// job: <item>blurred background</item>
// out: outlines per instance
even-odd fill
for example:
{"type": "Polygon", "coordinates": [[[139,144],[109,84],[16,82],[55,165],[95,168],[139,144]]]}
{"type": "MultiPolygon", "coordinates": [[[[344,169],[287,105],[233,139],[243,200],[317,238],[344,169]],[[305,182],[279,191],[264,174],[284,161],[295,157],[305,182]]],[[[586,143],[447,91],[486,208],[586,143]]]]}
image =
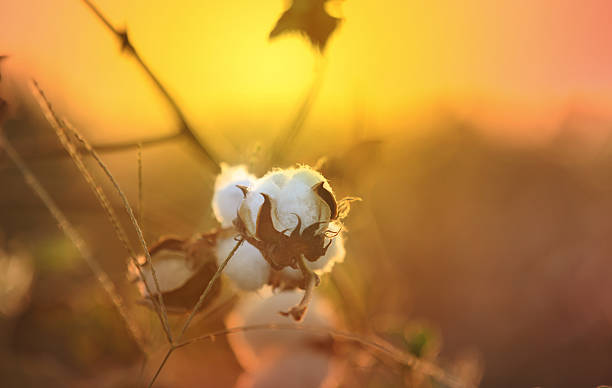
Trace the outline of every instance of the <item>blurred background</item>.
{"type": "MultiPolygon", "coordinates": [[[[328,14],[343,19],[321,54],[297,33],[269,41],[267,36],[290,3],[279,0],[217,2],[207,1],[99,0],[96,4],[115,26],[126,26],[132,43],[186,113],[198,134],[227,164],[245,163],[260,175],[274,143],[291,125],[310,90],[317,94],[301,130],[282,152],[281,166],[327,160],[321,167],[338,196],[362,196],[347,220],[347,257],[322,284],[319,291],[333,305],[346,331],[380,336],[403,350],[426,356],[450,371],[465,358],[482,370],[481,387],[591,387],[612,382],[612,291],[609,286],[612,222],[612,33],[609,21],[612,3],[602,0],[485,1],[330,1],[325,4],[328,14]]],[[[145,139],[179,131],[172,110],[132,57],[121,52],[119,43],[80,0],[0,0],[0,54],[9,56],[1,62],[0,96],[9,103],[4,132],[84,237],[129,304],[130,311],[160,353],[164,337],[153,313],[138,304],[137,289],[126,280],[126,255],[100,207],[56,139],[29,91],[29,79],[36,79],[56,109],[97,145],[145,139]]],[[[0,151],[0,376],[5,386],[132,386],[141,374],[142,358],[110,302],[74,248],[4,154],[0,151]]],[[[185,141],[180,139],[143,148],[144,236],[152,243],[165,234],[188,236],[217,227],[210,206],[215,170],[185,141]]],[[[224,337],[180,350],[175,353],[160,377],[159,386],[233,386],[242,370],[224,337]]],[[[366,362],[350,360],[339,386],[385,387],[424,384],[405,377],[408,372],[377,359],[366,362]]],[[[137,152],[133,149],[102,155],[134,204],[138,197],[137,152]]],[[[231,304],[198,320],[192,331],[201,333],[221,328],[231,304]]]]}

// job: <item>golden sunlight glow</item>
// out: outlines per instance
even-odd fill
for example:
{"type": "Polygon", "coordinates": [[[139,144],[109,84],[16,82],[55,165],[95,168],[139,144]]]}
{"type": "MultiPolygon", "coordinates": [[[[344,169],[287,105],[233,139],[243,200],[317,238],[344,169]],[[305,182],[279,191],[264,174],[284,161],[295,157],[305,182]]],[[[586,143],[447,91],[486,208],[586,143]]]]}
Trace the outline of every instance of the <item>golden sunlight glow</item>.
{"type": "MultiPolygon", "coordinates": [[[[96,3],[114,25],[127,25],[130,39],[199,128],[216,128],[219,132],[256,130],[260,133],[273,133],[286,126],[316,75],[317,69],[325,68],[323,87],[309,122],[313,128],[349,129],[358,115],[369,127],[403,129],[407,118],[435,104],[465,112],[485,113],[485,123],[493,116],[521,118],[515,124],[529,128],[541,124],[555,126],[558,122],[545,123],[538,111],[548,112],[561,109],[577,95],[588,98],[594,94],[610,101],[612,78],[608,70],[612,57],[605,53],[611,42],[594,27],[608,28],[603,17],[605,9],[578,8],[546,0],[525,9],[511,1],[491,2],[480,0],[468,3],[452,0],[437,4],[392,0],[384,2],[330,1],[328,9],[345,20],[331,38],[323,61],[302,37],[290,35],[271,42],[266,37],[288,3],[277,0],[235,0],[230,3],[195,0],[168,1],[157,0],[101,0],[96,3]]],[[[172,115],[136,65],[120,53],[118,42],[79,0],[26,0],[0,3],[0,23],[8,33],[0,37],[0,47],[12,56],[5,67],[23,79],[36,77],[58,104],[65,107],[75,121],[89,122],[94,141],[114,139],[129,128],[129,138],[166,132],[172,127],[172,115]]]]}

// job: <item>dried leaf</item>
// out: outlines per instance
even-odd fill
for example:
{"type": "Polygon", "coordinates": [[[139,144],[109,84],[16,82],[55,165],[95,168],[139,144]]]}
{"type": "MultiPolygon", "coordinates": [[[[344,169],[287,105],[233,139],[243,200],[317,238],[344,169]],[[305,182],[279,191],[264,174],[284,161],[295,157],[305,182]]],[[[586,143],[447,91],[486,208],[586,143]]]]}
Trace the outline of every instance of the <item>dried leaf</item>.
{"type": "Polygon", "coordinates": [[[273,30],[270,33],[269,38],[272,39],[283,34],[297,32],[303,35],[309,39],[312,45],[320,51],[324,50],[330,36],[338,26],[341,20],[331,16],[325,11],[325,3],[329,0],[293,0],[291,7],[282,14],[273,30]]]}
{"type": "Polygon", "coordinates": [[[324,186],[324,182],[321,182],[313,186],[313,191],[329,206],[331,215],[330,216],[330,220],[335,220],[338,214],[337,203],[333,194],[328,190],[324,186]]]}

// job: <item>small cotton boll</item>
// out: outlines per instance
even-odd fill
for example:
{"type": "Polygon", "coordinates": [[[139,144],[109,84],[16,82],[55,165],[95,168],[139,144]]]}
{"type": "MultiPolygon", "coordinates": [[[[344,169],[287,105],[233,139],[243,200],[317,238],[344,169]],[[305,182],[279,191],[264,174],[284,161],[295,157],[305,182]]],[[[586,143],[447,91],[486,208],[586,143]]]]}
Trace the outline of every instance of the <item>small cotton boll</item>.
{"type": "Polygon", "coordinates": [[[240,165],[231,167],[223,162],[221,165],[221,172],[217,177],[215,181],[212,205],[213,211],[217,219],[223,227],[230,227],[234,219],[237,215],[238,209],[244,197],[243,193],[236,185],[248,187],[257,179],[254,175],[248,173],[246,166],[240,165]]]}
{"type": "MultiPolygon", "coordinates": [[[[225,268],[223,273],[239,288],[246,291],[254,291],[259,289],[268,282],[270,271],[270,267],[257,248],[245,241],[236,251],[225,268]]],[[[233,236],[218,240],[216,249],[217,261],[219,266],[224,262],[231,251],[237,243],[233,236]]]]}
{"type": "MultiPolygon", "coordinates": [[[[240,332],[227,337],[230,345],[235,354],[238,361],[245,370],[252,371],[260,368],[271,354],[281,352],[288,349],[294,351],[304,348],[310,348],[312,344],[321,343],[329,338],[306,331],[278,330],[261,330],[240,332]]],[[[280,323],[286,323],[286,319],[277,312],[285,309],[300,300],[301,294],[296,291],[286,291],[276,294],[272,294],[269,289],[263,289],[261,295],[251,294],[239,302],[228,316],[225,323],[227,328],[249,325],[280,323]]],[[[332,328],[337,326],[337,319],[331,306],[320,295],[315,294],[310,307],[310,312],[304,318],[302,324],[313,327],[332,328]]]]}

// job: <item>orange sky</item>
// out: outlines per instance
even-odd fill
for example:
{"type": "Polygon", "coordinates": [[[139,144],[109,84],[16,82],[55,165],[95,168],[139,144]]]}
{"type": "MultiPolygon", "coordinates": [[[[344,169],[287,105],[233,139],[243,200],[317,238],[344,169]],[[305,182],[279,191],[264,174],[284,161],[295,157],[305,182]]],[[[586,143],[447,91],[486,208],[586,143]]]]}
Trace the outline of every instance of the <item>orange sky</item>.
{"type": "MultiPolygon", "coordinates": [[[[568,108],[587,106],[597,114],[608,116],[612,93],[612,2],[563,0],[469,0],[423,1],[389,0],[382,2],[347,0],[329,5],[346,19],[330,42],[326,54],[325,83],[308,123],[315,133],[318,128],[350,129],[358,118],[366,127],[387,130],[403,128],[412,118],[431,114],[431,106],[443,106],[460,114],[514,133],[543,137],[564,118],[568,108]]],[[[304,40],[293,35],[269,43],[266,36],[287,4],[280,0],[235,0],[228,2],[193,0],[100,0],[96,3],[116,25],[127,24],[133,43],[181,103],[196,126],[220,131],[245,130],[273,133],[285,127],[312,80],[318,61],[304,40]]],[[[5,68],[15,83],[20,84],[29,76],[37,79],[60,108],[75,122],[87,122],[96,141],[114,139],[128,127],[132,137],[159,133],[175,127],[165,105],[130,58],[119,55],[117,43],[79,0],[0,0],[0,51],[12,56],[5,68]]]]}

